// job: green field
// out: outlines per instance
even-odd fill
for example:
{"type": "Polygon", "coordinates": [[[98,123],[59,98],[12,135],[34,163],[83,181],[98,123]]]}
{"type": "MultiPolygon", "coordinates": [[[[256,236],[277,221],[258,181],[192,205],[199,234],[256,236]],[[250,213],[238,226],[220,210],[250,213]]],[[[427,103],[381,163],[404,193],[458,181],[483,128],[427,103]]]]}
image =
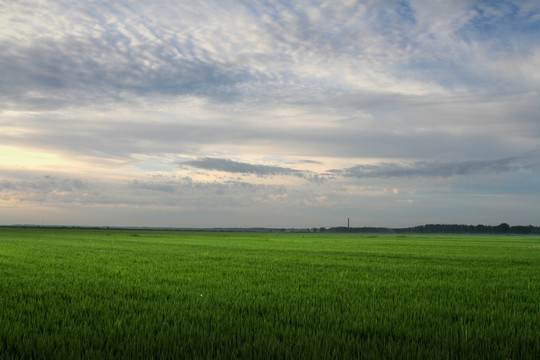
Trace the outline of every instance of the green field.
{"type": "Polygon", "coordinates": [[[453,236],[190,232],[62,229],[0,228],[0,357],[5,359],[30,358],[206,358],[210,359],[265,358],[293,359],[394,358],[453,359],[459,358],[506,359],[540,359],[540,236],[453,236]]]}

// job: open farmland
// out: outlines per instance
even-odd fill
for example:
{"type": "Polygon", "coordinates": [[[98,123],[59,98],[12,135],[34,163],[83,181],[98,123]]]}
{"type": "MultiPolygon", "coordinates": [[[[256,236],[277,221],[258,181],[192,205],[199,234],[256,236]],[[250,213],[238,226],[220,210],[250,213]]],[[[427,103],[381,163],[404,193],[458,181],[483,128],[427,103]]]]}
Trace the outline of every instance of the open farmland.
{"type": "Polygon", "coordinates": [[[540,359],[540,236],[449,236],[186,232],[164,231],[0,228],[0,357],[5,358],[288,358],[292,359],[313,358],[441,358],[540,359]]]}

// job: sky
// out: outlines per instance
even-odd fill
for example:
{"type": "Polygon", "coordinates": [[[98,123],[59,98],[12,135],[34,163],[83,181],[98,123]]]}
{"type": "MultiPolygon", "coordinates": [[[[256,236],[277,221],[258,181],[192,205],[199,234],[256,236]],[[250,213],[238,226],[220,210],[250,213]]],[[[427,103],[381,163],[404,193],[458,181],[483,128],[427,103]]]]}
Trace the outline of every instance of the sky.
{"type": "Polygon", "coordinates": [[[326,227],[350,225],[402,227],[433,223],[540,225],[540,3],[536,1],[334,1],[232,0],[210,1],[0,1],[0,224],[179,227],[326,227]]]}

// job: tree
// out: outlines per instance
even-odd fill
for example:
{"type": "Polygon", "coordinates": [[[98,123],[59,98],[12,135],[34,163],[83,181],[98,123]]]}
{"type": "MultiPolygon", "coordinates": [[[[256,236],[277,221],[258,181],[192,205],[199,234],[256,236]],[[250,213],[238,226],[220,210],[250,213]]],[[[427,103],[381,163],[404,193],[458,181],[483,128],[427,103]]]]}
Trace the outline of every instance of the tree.
{"type": "Polygon", "coordinates": [[[495,227],[494,229],[496,233],[508,233],[510,229],[510,226],[506,223],[501,223],[501,224],[495,227]]]}

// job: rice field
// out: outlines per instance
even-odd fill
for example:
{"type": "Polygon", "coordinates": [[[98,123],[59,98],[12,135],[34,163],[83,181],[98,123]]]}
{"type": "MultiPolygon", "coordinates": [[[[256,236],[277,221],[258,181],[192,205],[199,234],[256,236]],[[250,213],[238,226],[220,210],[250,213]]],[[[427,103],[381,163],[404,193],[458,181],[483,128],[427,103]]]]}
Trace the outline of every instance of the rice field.
{"type": "Polygon", "coordinates": [[[189,359],[397,359],[540,359],[540,236],[392,235],[306,233],[242,233],[77,229],[0,228],[0,359],[184,358],[189,359]]]}

